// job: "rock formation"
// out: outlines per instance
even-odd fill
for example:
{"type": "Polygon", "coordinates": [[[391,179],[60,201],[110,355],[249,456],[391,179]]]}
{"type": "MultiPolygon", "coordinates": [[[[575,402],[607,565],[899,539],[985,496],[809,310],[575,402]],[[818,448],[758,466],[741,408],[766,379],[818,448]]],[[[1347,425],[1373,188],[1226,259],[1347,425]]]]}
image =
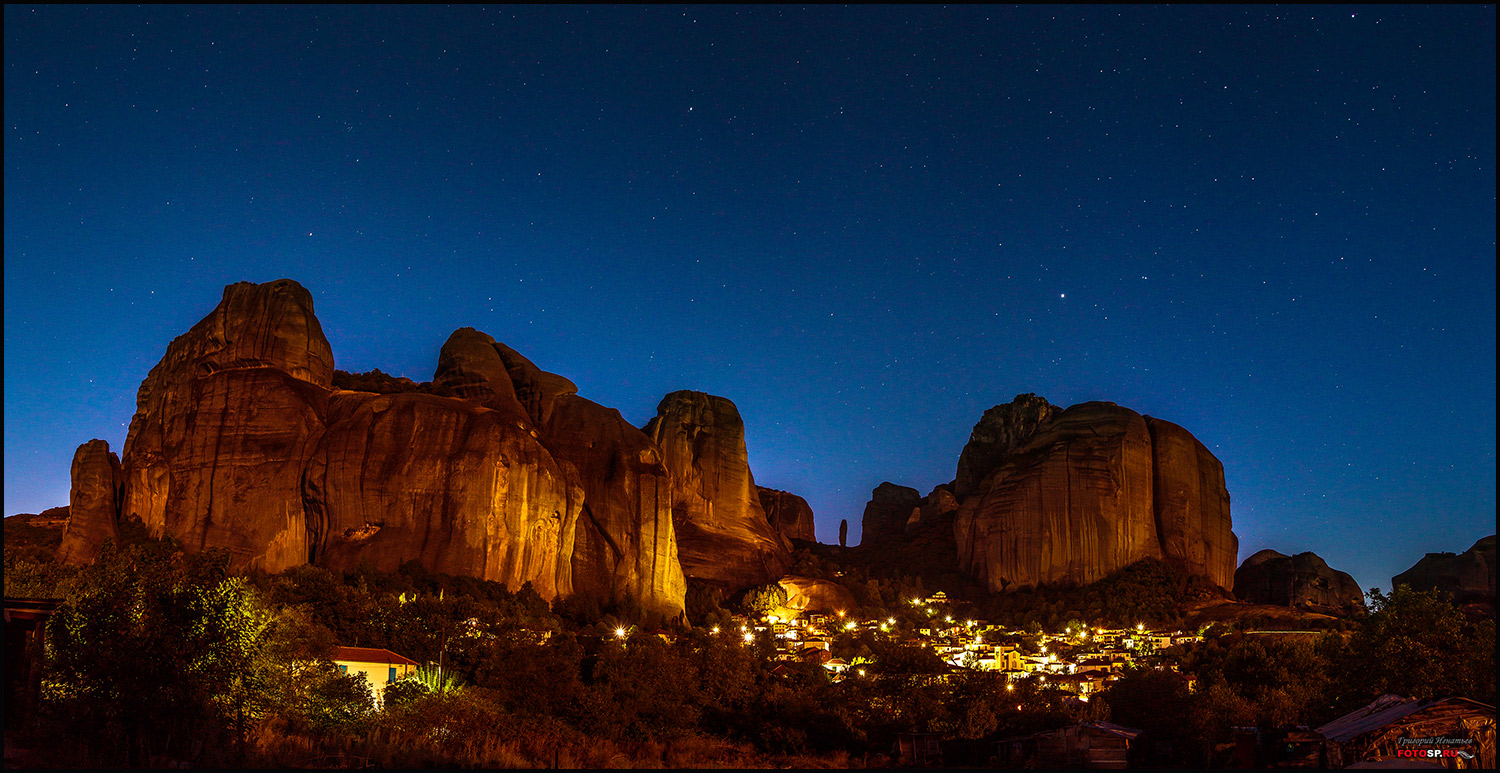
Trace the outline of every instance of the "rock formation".
{"type": "Polygon", "coordinates": [[[847,547],[847,541],[848,523],[847,519],[841,519],[839,531],[839,547],[847,547]]]}
{"type": "MultiPolygon", "coordinates": [[[[572,570],[575,593],[616,602],[632,600],[650,615],[672,619],[681,618],[687,586],[679,560],[671,507],[673,486],[657,445],[614,410],[572,394],[554,394],[549,398],[539,398],[539,404],[551,400],[542,437],[557,460],[572,465],[579,475],[585,498],[574,542],[572,570]]],[[[537,389],[535,395],[548,395],[546,389],[537,389]]]]}
{"type": "Polygon", "coordinates": [[[365,563],[381,571],[393,571],[406,561],[417,560],[432,571],[494,580],[516,588],[528,581],[546,599],[572,592],[571,560],[574,531],[583,501],[582,486],[562,469],[538,441],[528,422],[462,401],[420,394],[373,395],[340,391],[330,401],[327,430],[307,465],[304,486],[312,560],[325,567],[349,570],[365,563]]]}
{"type": "MultiPolygon", "coordinates": [[[[656,445],[614,411],[579,397],[571,381],[542,371],[512,349],[469,327],[454,332],[440,352],[432,389],[381,394],[332,389],[333,358],[305,289],[288,279],[260,285],[241,283],[226,287],[220,306],[172,344],[141,386],[124,454],[121,517],[139,516],[155,534],[171,534],[192,549],[227,548],[235,566],[277,571],[311,561],[336,569],[365,563],[387,570],[416,559],[433,571],[492,579],[516,588],[529,581],[545,599],[581,593],[605,603],[624,603],[658,619],[681,619],[685,589],[671,521],[671,482],[656,445]]],[[[102,479],[98,461],[87,462],[85,479],[102,479]]],[[[94,530],[80,523],[78,545],[94,530]]]]}
{"type": "Polygon", "coordinates": [[[808,503],[800,496],[783,491],[757,486],[759,500],[768,520],[778,532],[787,538],[812,542],[816,542],[814,515],[808,503]]]}
{"type": "Polygon", "coordinates": [[[1222,465],[1204,445],[1182,427],[1160,419],[1146,417],[1151,439],[1153,462],[1153,511],[1164,558],[1176,561],[1193,573],[1204,575],[1222,588],[1229,589],[1234,583],[1233,571],[1237,558],[1238,540],[1231,530],[1229,501],[1222,465]]]}
{"type": "Polygon", "coordinates": [[[85,564],[96,558],[105,539],[119,541],[118,514],[122,478],[120,461],[115,453],[110,452],[107,441],[96,439],[79,446],[72,461],[68,518],[57,555],[59,562],[71,564],[85,564]]]}
{"type": "Polygon", "coordinates": [[[1232,579],[1238,544],[1230,529],[1229,502],[1219,461],[1183,429],[1107,402],[1082,403],[1060,412],[1035,395],[1020,395],[1010,404],[986,411],[963,454],[953,492],[961,504],[953,523],[960,568],[993,591],[1046,584],[1088,584],[1141,559],[1158,558],[1176,562],[1226,588],[1232,579]]]}
{"type": "MultiPolygon", "coordinates": [[[[911,535],[927,526],[938,524],[940,520],[957,512],[959,505],[947,484],[938,486],[924,498],[918,506],[913,508],[905,527],[906,534],[911,535]]],[[[943,524],[951,527],[951,523],[943,524]]]]}
{"type": "Polygon", "coordinates": [[[788,575],[777,580],[788,595],[788,600],[782,606],[802,612],[829,612],[836,613],[854,610],[857,604],[851,592],[843,586],[835,582],[807,577],[788,575]]]}
{"type": "Polygon", "coordinates": [[[1310,551],[1289,556],[1267,548],[1247,558],[1234,574],[1234,594],[1243,601],[1291,607],[1306,611],[1334,615],[1347,615],[1361,613],[1365,610],[1362,591],[1351,575],[1330,568],[1323,559],[1310,551]]]}
{"type": "Polygon", "coordinates": [[[666,394],[643,431],[660,447],[672,481],[672,519],[676,533],[679,559],[685,576],[711,582],[731,592],[774,581],[790,567],[789,546],[765,517],[748,463],[743,421],[731,400],[690,390],[666,394]]]}
{"type": "Polygon", "coordinates": [[[1031,393],[1016,395],[1011,403],[995,406],[985,412],[972,430],[970,439],[961,453],[952,492],[957,499],[966,498],[977,489],[988,475],[1016,450],[1027,442],[1059,410],[1043,398],[1031,393]]]}
{"type": "Polygon", "coordinates": [[[1410,569],[1392,578],[1392,586],[1406,584],[1417,590],[1438,590],[1451,594],[1455,603],[1464,604],[1476,603],[1493,605],[1495,596],[1496,536],[1490,535],[1479,540],[1462,554],[1444,553],[1428,553],[1410,569]]]}
{"type": "Polygon", "coordinates": [[[218,307],[186,333],[174,339],[138,390],[137,405],[122,455],[125,489],[121,517],[138,516],[154,534],[171,534],[190,549],[227,548],[235,565],[278,571],[307,562],[308,551],[301,488],[302,470],[321,434],[333,367],[332,352],[312,311],[311,293],[289,279],[259,285],[243,282],[226,287],[218,307]]]}
{"type": "Polygon", "coordinates": [[[921,504],[922,498],[916,489],[887,482],[883,482],[872,491],[871,499],[867,504],[862,515],[860,547],[883,546],[899,543],[914,509],[921,504]]]}

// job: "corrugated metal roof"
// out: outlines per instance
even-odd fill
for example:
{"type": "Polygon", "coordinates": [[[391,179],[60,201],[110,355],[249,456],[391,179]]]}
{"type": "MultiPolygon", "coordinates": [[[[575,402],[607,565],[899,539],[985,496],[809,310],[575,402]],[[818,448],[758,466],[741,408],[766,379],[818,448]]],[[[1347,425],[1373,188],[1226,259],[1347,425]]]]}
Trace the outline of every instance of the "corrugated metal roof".
{"type": "Polygon", "coordinates": [[[1356,737],[1382,728],[1432,706],[1449,702],[1465,702],[1493,713],[1494,708],[1465,698],[1453,697],[1421,701],[1387,693],[1370,704],[1335,720],[1316,729],[1317,733],[1332,741],[1341,743],[1356,737]]]}
{"type": "Polygon", "coordinates": [[[1091,721],[1082,723],[1083,725],[1093,727],[1115,735],[1130,739],[1134,739],[1140,735],[1142,730],[1103,721],[1091,721]]]}
{"type": "Polygon", "coordinates": [[[386,649],[376,648],[350,647],[339,646],[332,660],[368,663],[384,663],[396,665],[420,665],[415,661],[386,649]]]}

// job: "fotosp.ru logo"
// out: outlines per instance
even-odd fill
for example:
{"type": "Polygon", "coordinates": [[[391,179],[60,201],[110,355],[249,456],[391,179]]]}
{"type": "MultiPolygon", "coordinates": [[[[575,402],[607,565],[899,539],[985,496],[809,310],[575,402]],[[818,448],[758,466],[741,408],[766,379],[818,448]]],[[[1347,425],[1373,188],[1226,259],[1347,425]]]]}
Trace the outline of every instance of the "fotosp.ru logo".
{"type": "Polygon", "coordinates": [[[1453,738],[1438,736],[1434,737],[1406,738],[1397,738],[1397,757],[1430,759],[1437,758],[1456,757],[1468,760],[1474,759],[1475,755],[1458,747],[1472,746],[1473,742],[1472,738],[1453,738]]]}

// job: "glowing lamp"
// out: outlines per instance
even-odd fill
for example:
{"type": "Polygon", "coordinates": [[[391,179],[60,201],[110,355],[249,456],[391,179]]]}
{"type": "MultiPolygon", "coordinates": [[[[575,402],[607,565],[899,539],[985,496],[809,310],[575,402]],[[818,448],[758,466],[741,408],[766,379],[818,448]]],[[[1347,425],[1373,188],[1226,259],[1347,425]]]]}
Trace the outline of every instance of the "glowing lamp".
{"type": "Polygon", "coordinates": [[[625,628],[621,627],[617,627],[615,630],[615,635],[619,638],[625,638],[627,632],[625,628]]]}

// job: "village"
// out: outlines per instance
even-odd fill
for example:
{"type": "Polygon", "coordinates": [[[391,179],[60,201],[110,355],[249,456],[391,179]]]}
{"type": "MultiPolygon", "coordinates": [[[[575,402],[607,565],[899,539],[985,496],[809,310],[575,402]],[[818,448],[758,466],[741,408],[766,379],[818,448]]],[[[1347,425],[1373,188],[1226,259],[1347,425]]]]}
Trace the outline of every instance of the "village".
{"type": "Polygon", "coordinates": [[[950,674],[972,671],[998,672],[1013,681],[1035,675],[1041,684],[1075,694],[1083,702],[1129,667],[1150,665],[1174,669],[1157,654],[1168,647],[1202,639],[1198,633],[1148,629],[1143,623],[1126,629],[1089,627],[1081,624],[1056,632],[1015,630],[980,619],[965,619],[953,614],[953,602],[940,590],[928,597],[909,599],[910,613],[899,618],[856,619],[842,610],[803,613],[783,609],[758,619],[736,617],[737,630],[729,631],[749,641],[770,636],[779,663],[772,675],[787,673],[786,664],[810,659],[827,669],[835,680],[867,676],[864,657],[840,648],[840,642],[856,641],[861,634],[930,648],[947,667],[950,674]]]}

